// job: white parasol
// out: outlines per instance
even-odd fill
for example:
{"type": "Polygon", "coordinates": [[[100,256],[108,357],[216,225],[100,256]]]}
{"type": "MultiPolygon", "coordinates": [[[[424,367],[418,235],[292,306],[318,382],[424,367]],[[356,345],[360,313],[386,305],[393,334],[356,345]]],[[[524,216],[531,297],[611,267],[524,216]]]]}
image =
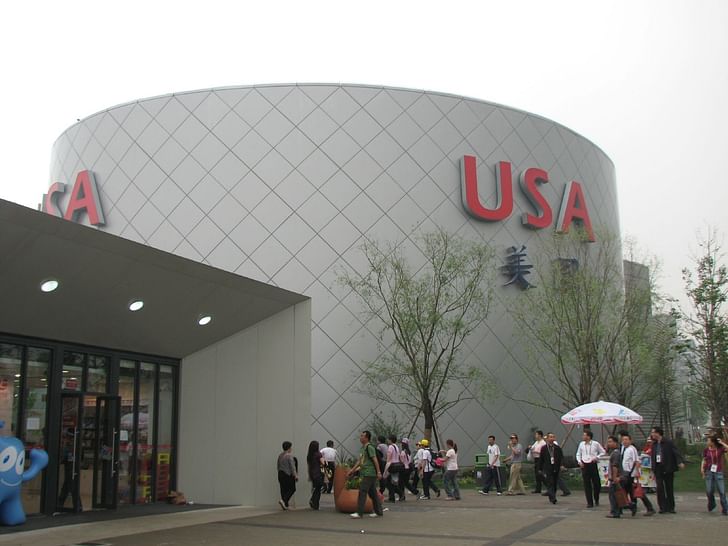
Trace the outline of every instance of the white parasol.
{"type": "Polygon", "coordinates": [[[644,419],[638,414],[632,410],[626,407],[615,403],[602,401],[600,401],[584,404],[568,412],[561,417],[561,423],[574,425],[579,424],[640,424],[644,419]]]}

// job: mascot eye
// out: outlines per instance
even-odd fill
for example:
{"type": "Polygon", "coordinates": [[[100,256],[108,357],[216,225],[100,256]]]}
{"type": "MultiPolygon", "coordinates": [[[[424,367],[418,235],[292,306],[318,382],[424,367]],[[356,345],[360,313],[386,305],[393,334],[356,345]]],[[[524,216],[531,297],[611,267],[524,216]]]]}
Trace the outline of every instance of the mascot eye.
{"type": "Polygon", "coordinates": [[[17,456],[18,455],[15,446],[7,446],[0,454],[0,472],[4,472],[8,470],[13,467],[16,462],[17,456]]]}
{"type": "Polygon", "coordinates": [[[22,475],[25,469],[25,452],[24,450],[19,453],[15,467],[16,472],[18,475],[22,475]]]}

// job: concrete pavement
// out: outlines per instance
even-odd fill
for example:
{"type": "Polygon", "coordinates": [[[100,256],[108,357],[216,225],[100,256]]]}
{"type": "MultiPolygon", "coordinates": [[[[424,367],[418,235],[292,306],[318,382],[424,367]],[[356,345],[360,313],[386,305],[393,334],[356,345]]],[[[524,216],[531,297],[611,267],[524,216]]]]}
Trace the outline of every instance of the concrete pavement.
{"type": "MultiPolygon", "coordinates": [[[[352,545],[387,544],[408,545],[486,545],[490,546],[523,545],[650,545],[661,544],[678,546],[698,544],[704,546],[728,544],[728,517],[706,511],[704,494],[688,493],[677,496],[677,515],[628,516],[618,520],[607,519],[606,496],[598,509],[586,509],[583,494],[576,490],[570,497],[560,497],[557,505],[550,505],[546,498],[537,495],[515,496],[480,496],[473,490],[463,491],[463,500],[451,502],[440,499],[417,501],[410,495],[405,503],[385,504],[389,509],[383,518],[364,518],[355,520],[334,511],[331,495],[323,495],[320,512],[299,508],[287,512],[239,507],[231,507],[155,516],[149,516],[17,533],[0,537],[0,544],[47,546],[63,546],[91,543],[118,546],[217,545],[352,545]]],[[[306,504],[305,496],[298,492],[298,504],[306,504]]]]}

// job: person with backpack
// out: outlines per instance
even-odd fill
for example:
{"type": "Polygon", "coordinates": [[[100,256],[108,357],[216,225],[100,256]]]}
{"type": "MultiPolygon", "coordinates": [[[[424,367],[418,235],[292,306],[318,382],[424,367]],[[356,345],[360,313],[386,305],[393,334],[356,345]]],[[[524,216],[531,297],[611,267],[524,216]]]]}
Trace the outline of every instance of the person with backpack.
{"type": "Polygon", "coordinates": [[[423,438],[420,442],[421,448],[418,453],[419,466],[418,471],[423,483],[423,495],[418,498],[421,500],[430,500],[430,490],[432,487],[438,498],[440,495],[440,489],[431,481],[435,470],[432,453],[429,448],[429,440],[423,438]]]}
{"type": "Polygon", "coordinates": [[[360,478],[360,482],[357,506],[357,512],[350,514],[350,517],[356,519],[361,518],[364,511],[367,495],[372,500],[374,512],[368,517],[379,517],[383,516],[383,510],[377,490],[377,480],[381,478],[382,474],[376,454],[376,449],[371,443],[371,433],[367,430],[360,432],[360,442],[362,446],[357,463],[347,472],[347,477],[351,478],[358,470],[360,478]]]}
{"type": "MultiPolygon", "coordinates": [[[[404,465],[404,470],[400,474],[400,481],[405,488],[409,490],[411,494],[418,495],[419,491],[417,490],[416,485],[410,482],[410,478],[413,473],[413,469],[416,469],[416,464],[412,457],[409,445],[409,441],[406,437],[401,439],[400,454],[400,460],[404,465]]],[[[415,471],[413,476],[417,476],[417,472],[415,471]]]]}
{"type": "Polygon", "coordinates": [[[405,500],[404,487],[401,478],[401,473],[404,469],[404,465],[400,459],[401,452],[397,445],[397,436],[392,434],[387,437],[387,455],[383,475],[386,481],[389,494],[389,502],[394,503],[398,498],[401,502],[405,500]]]}
{"type": "MultiPolygon", "coordinates": [[[[377,438],[378,443],[376,447],[376,454],[379,463],[379,467],[384,474],[385,463],[386,465],[387,451],[388,447],[386,441],[386,437],[380,434],[377,438]]],[[[386,480],[383,476],[379,481],[379,491],[382,495],[387,488],[386,480]]]]}

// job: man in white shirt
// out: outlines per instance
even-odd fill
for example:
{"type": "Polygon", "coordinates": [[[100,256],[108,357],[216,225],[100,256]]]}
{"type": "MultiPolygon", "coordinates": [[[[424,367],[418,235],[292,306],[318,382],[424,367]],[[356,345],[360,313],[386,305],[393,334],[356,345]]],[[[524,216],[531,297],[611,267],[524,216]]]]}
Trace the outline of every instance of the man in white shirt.
{"type": "MultiPolygon", "coordinates": [[[[542,430],[536,430],[534,435],[535,439],[534,443],[530,446],[529,453],[529,460],[533,460],[535,469],[539,467],[539,463],[538,458],[540,457],[540,453],[545,444],[544,436],[542,430]]],[[[538,494],[542,494],[542,486],[543,480],[541,474],[537,472],[535,474],[535,489],[531,493],[538,494]]]]}
{"type": "MultiPolygon", "coordinates": [[[[637,511],[637,499],[633,495],[633,484],[636,479],[639,479],[641,465],[638,451],[632,443],[631,435],[625,431],[620,432],[622,445],[621,452],[621,485],[626,491],[630,498],[631,502],[630,508],[632,512],[632,516],[635,516],[637,511]]],[[[641,497],[647,511],[642,515],[651,516],[655,514],[654,509],[647,496],[641,497]]]]}
{"type": "Polygon", "coordinates": [[[639,459],[639,454],[631,442],[631,436],[624,431],[621,434],[621,440],[622,444],[621,451],[621,484],[629,496],[631,501],[629,508],[632,512],[633,517],[636,513],[637,509],[636,499],[632,498],[632,486],[633,478],[638,475],[639,459]]]}
{"type": "Polygon", "coordinates": [[[604,449],[597,441],[593,440],[593,432],[590,430],[585,430],[583,434],[583,441],[579,444],[576,455],[577,462],[581,469],[584,486],[584,490],[587,502],[587,508],[592,508],[599,505],[599,497],[601,489],[601,482],[598,467],[598,460],[599,456],[605,453],[604,449]]]}
{"type": "Polygon", "coordinates": [[[493,482],[495,482],[498,496],[502,495],[502,487],[500,473],[500,451],[499,446],[495,442],[495,436],[491,435],[488,438],[488,445],[487,449],[488,459],[488,465],[486,469],[486,477],[483,489],[478,492],[483,495],[488,495],[493,482]]]}
{"type": "Polygon", "coordinates": [[[333,440],[328,440],[325,448],[321,449],[321,453],[330,472],[330,477],[327,475],[328,484],[325,485],[324,493],[332,494],[333,478],[335,471],[337,452],[334,448],[334,444],[333,440]]]}

